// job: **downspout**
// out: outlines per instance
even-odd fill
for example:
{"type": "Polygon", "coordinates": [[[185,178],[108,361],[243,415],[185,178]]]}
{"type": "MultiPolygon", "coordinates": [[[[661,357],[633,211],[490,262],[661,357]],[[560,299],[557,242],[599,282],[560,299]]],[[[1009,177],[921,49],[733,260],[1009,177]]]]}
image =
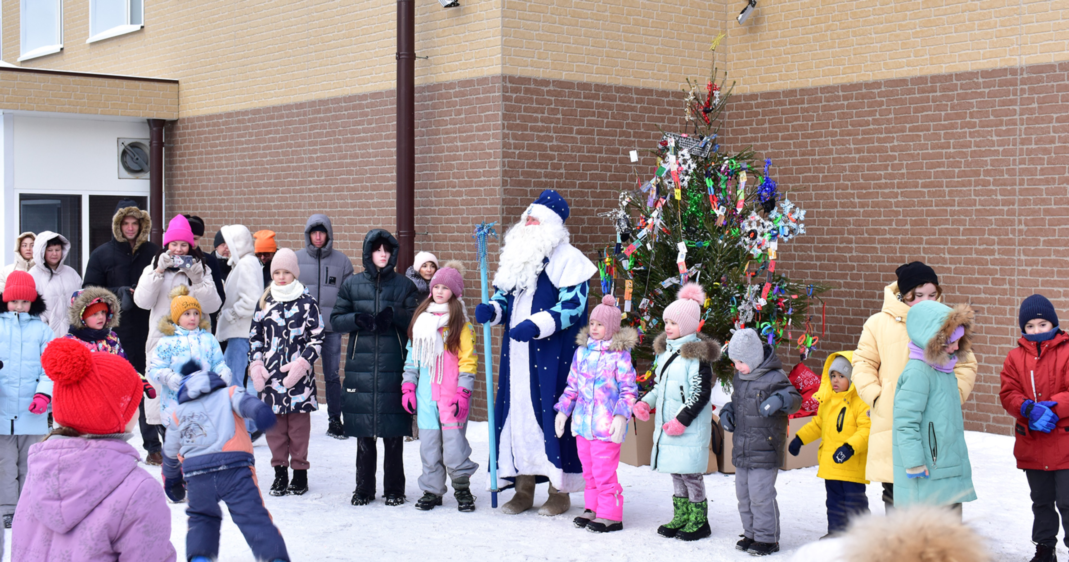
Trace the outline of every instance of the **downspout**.
{"type": "Polygon", "coordinates": [[[149,209],[151,223],[150,240],[157,245],[162,245],[163,229],[163,202],[164,148],[164,128],[167,120],[159,119],[148,119],[148,124],[150,128],[150,170],[149,174],[150,186],[149,209]]]}
{"type": "MultiPolygon", "coordinates": [[[[397,264],[410,264],[414,258],[414,59],[414,0],[398,0],[397,5],[397,128],[397,167],[396,171],[397,185],[396,204],[397,238],[400,246],[397,264]]],[[[401,265],[399,271],[405,270],[401,265]]]]}

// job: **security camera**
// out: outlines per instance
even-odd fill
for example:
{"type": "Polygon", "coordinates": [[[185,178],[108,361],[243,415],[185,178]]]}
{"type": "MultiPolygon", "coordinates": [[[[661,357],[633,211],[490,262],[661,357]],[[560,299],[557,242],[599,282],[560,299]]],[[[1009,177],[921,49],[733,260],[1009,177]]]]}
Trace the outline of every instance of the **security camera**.
{"type": "Polygon", "coordinates": [[[443,8],[447,8],[458,7],[460,5],[458,0],[439,0],[439,1],[443,8]]]}
{"type": "Polygon", "coordinates": [[[757,0],[749,0],[748,3],[742,10],[737,17],[737,20],[740,25],[744,23],[749,17],[753,12],[757,4],[757,0]]]}

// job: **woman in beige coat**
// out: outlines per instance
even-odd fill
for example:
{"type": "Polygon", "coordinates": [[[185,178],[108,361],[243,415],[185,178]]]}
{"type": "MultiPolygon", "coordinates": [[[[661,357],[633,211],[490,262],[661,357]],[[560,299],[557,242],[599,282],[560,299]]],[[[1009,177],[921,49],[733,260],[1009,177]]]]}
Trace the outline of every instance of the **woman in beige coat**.
{"type": "Polygon", "coordinates": [[[35,263],[33,256],[33,248],[35,240],[35,233],[27,231],[19,235],[16,241],[15,250],[15,259],[14,263],[4,266],[0,273],[0,293],[2,293],[5,286],[8,275],[14,271],[18,271],[29,272],[35,263]]]}
{"type": "MultiPolygon", "coordinates": [[[[883,499],[888,508],[893,507],[893,482],[892,434],[895,388],[909,358],[906,318],[911,306],[926,300],[941,300],[942,292],[935,270],[921,262],[913,262],[897,268],[898,281],[885,287],[883,309],[868,319],[864,325],[857,349],[853,355],[853,382],[861,399],[870,406],[871,426],[866,474],[868,480],[883,483],[883,499]]],[[[963,404],[969,396],[976,379],[977,363],[972,353],[965,353],[960,356],[954,371],[963,404]]]]}

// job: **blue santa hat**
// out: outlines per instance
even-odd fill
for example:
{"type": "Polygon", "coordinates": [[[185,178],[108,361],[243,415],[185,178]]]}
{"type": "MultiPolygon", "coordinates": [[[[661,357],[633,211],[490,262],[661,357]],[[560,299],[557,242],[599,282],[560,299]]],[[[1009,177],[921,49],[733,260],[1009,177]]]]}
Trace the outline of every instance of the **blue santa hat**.
{"type": "Polygon", "coordinates": [[[547,189],[540,194],[540,195],[525,211],[522,218],[525,220],[528,216],[532,216],[544,224],[556,224],[563,225],[569,216],[570,212],[569,207],[565,199],[556,191],[547,189]]]}

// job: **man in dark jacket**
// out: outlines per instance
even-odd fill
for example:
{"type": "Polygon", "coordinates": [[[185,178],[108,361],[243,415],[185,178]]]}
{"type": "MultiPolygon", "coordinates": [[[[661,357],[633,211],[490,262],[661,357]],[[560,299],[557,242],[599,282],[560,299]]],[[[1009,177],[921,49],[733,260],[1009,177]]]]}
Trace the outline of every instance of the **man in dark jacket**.
{"type": "Polygon", "coordinates": [[[410,280],[396,272],[398,242],[389,232],[377,228],[366,235],[363,245],[363,273],[352,276],[343,283],[329,320],[334,331],[350,333],[345,365],[344,396],[341,402],[345,434],[358,438],[356,486],[352,499],[352,505],[367,505],[375,496],[376,454],[376,437],[384,440],[384,492],[387,506],[404,504],[405,480],[403,462],[403,437],[411,435],[411,417],[401,406],[401,388],[406,350],[408,325],[418,305],[416,287],[410,280]]]}
{"type": "MultiPolygon", "coordinates": [[[[146,373],[146,343],[149,331],[149,311],[136,306],[133,301],[133,292],[143,271],[159,252],[159,247],[148,240],[151,229],[150,213],[138,209],[136,201],[125,199],[120,201],[113,216],[112,239],[93,250],[89,258],[83,279],[83,287],[97,286],[106,288],[115,294],[122,304],[120,324],[113,329],[119,337],[129,361],[139,374],[146,373]]],[[[139,413],[139,422],[148,464],[158,465],[162,463],[161,444],[157,426],[147,424],[143,401],[139,413]]]]}
{"type": "Polygon", "coordinates": [[[341,331],[334,331],[330,322],[331,313],[337,301],[339,289],[354,272],[352,263],[346,255],[333,247],[334,235],[330,218],[324,214],[313,214],[307,221],[304,233],[306,244],[305,251],[297,253],[301,274],[299,280],[318,302],[325,324],[325,329],[321,357],[328,413],[328,435],[338,439],[348,438],[341,423],[341,384],[339,373],[341,331]]]}
{"type": "MultiPolygon", "coordinates": [[[[213,253],[203,253],[205,263],[209,268],[212,274],[214,284],[221,301],[225,304],[225,290],[224,285],[225,277],[220,262],[213,253]]],[[[184,216],[187,220],[193,233],[195,246],[199,246],[200,240],[203,236],[205,232],[205,225],[203,221],[199,216],[184,214],[184,216]]],[[[217,325],[218,311],[215,313],[210,313],[210,318],[213,332],[217,325]]]]}

